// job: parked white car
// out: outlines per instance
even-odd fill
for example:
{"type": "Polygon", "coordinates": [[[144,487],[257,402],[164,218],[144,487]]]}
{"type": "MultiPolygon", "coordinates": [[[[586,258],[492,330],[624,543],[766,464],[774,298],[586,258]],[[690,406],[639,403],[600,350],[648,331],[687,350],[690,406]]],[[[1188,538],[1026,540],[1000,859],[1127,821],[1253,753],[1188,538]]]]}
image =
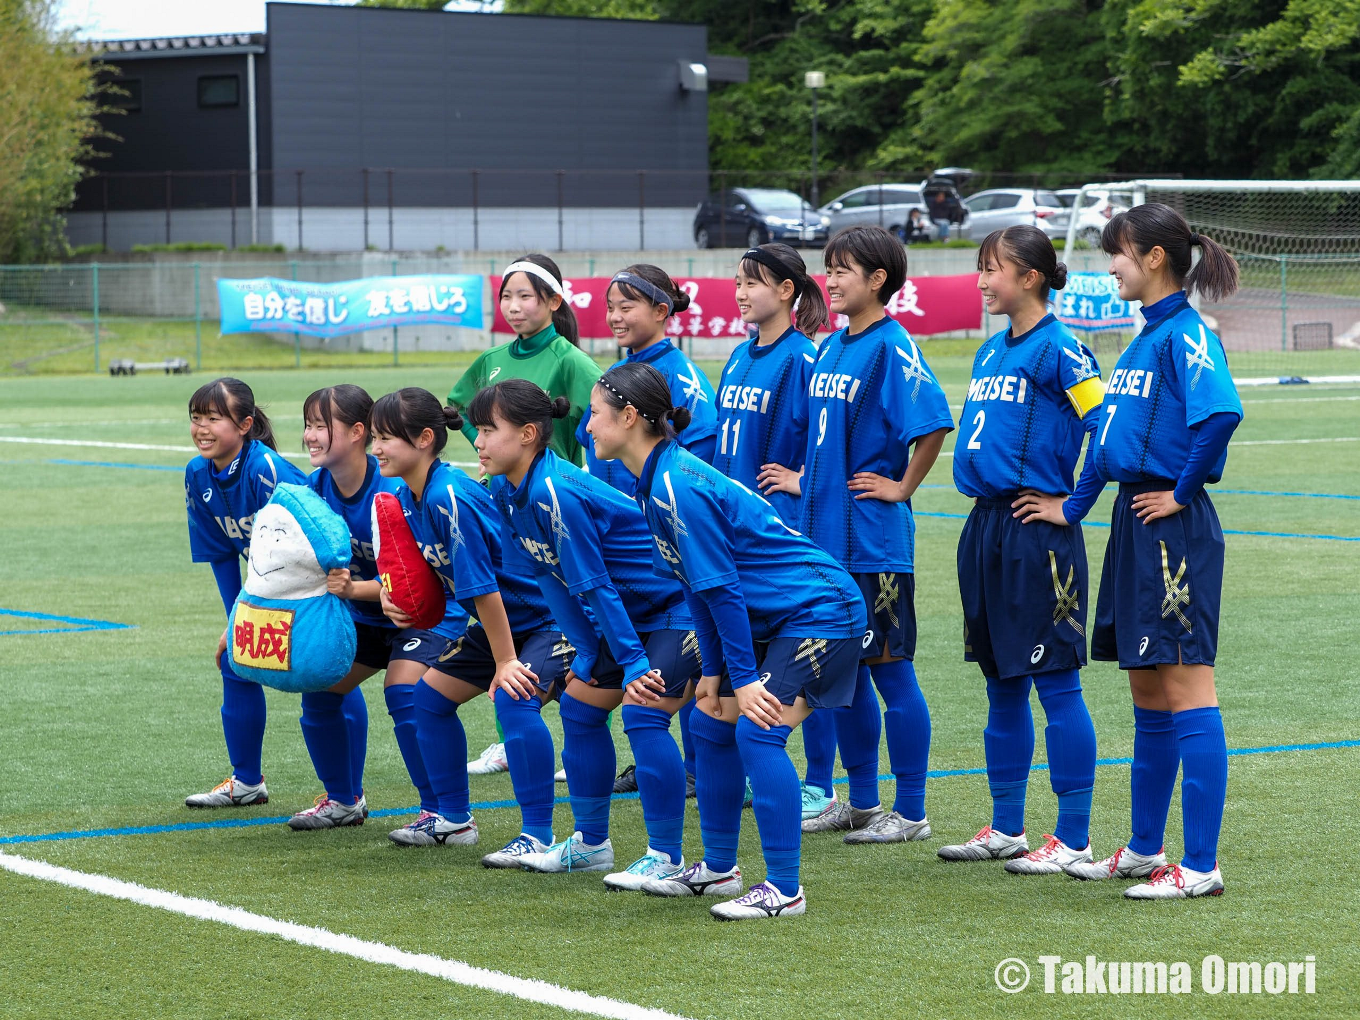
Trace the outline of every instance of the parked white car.
{"type": "MultiPolygon", "coordinates": [[[[1087,191],[1081,209],[1077,211],[1077,238],[1084,241],[1093,248],[1098,248],[1104,226],[1115,214],[1126,211],[1132,207],[1133,197],[1131,193],[1114,191],[1107,189],[1093,189],[1087,191]]],[[[1064,189],[1054,192],[1070,214],[1080,189],[1064,189]]]]}
{"type": "Polygon", "coordinates": [[[830,232],[834,233],[841,228],[857,225],[875,225],[882,226],[907,240],[907,227],[912,226],[916,233],[915,240],[934,240],[939,232],[929,218],[928,209],[919,183],[884,183],[856,188],[844,193],[817,210],[830,220],[830,232]],[[913,209],[917,214],[914,221],[912,215],[913,209]]]}
{"type": "Polygon", "coordinates": [[[1037,227],[1052,239],[1066,235],[1068,211],[1053,191],[1027,188],[1002,188],[982,191],[966,198],[963,203],[968,212],[968,217],[960,229],[960,236],[979,242],[995,230],[1019,224],[1029,224],[1037,227]]]}

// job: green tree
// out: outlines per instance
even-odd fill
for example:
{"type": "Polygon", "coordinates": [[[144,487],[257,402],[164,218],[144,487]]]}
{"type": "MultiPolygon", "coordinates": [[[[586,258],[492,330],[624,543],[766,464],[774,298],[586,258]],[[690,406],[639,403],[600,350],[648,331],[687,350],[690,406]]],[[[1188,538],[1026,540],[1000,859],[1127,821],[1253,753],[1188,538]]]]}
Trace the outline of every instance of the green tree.
{"type": "Polygon", "coordinates": [[[64,253],[66,248],[61,211],[73,202],[77,182],[88,172],[82,161],[93,155],[91,141],[101,132],[95,117],[98,89],[90,62],[74,53],[69,40],[54,30],[55,0],[0,0],[0,260],[7,262],[36,261],[64,253]]]}

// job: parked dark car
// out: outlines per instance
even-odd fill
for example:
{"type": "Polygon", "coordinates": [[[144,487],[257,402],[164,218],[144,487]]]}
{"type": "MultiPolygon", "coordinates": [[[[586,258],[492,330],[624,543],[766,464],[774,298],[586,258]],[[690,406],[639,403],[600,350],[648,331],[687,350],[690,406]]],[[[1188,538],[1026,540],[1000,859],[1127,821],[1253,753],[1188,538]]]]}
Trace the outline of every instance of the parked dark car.
{"type": "Polygon", "coordinates": [[[697,208],[693,227],[696,244],[701,248],[728,247],[753,247],[773,240],[793,245],[823,246],[829,234],[829,219],[794,192],[776,189],[756,188],[734,188],[712,196],[697,208]]]}

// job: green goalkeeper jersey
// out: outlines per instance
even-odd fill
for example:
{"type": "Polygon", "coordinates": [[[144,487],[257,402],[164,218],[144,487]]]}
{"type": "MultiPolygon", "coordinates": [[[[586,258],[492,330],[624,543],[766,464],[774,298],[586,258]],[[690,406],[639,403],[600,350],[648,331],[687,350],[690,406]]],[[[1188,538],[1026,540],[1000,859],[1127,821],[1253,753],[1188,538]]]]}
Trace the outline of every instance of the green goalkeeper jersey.
{"type": "MultiPolygon", "coordinates": [[[[564,337],[550,324],[543,330],[529,337],[518,337],[509,343],[493,347],[480,354],[449,392],[448,403],[463,412],[479,390],[504,379],[519,378],[535,383],[553,397],[566,396],[572,407],[567,417],[555,421],[550,446],[559,456],[581,467],[585,454],[574,435],[589,403],[591,389],[603,372],[594,360],[564,337]]],[[[462,432],[471,443],[477,437],[476,428],[469,422],[465,422],[462,432]]]]}

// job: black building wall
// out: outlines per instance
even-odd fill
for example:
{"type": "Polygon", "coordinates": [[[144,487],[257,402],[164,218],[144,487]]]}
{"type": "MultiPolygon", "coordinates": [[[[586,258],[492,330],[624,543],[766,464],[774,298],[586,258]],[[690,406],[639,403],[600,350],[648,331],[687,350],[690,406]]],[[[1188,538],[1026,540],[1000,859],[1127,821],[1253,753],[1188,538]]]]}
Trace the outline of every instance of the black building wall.
{"type": "MultiPolygon", "coordinates": [[[[706,60],[706,27],[698,25],[275,4],[267,7],[273,161],[279,206],[294,204],[297,169],[303,169],[304,204],[356,206],[363,203],[363,167],[392,169],[393,204],[404,206],[460,206],[473,204],[473,168],[477,168],[477,202],[483,205],[550,206],[562,204],[634,206],[639,202],[638,169],[646,169],[645,198],[648,206],[692,204],[707,192],[707,94],[680,90],[678,62],[706,60]]],[[[368,174],[369,198],[373,205],[387,204],[387,174],[368,174]]]]}

